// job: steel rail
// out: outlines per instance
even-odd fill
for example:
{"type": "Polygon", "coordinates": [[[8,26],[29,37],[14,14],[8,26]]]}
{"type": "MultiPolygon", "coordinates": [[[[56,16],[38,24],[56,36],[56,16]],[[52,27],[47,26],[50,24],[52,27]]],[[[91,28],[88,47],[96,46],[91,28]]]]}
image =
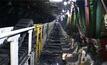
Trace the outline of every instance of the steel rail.
{"type": "Polygon", "coordinates": [[[10,36],[15,35],[19,33],[25,32],[29,30],[34,29],[34,25],[33,27],[23,28],[24,29],[15,30],[13,31],[0,34],[0,39],[10,36]]]}

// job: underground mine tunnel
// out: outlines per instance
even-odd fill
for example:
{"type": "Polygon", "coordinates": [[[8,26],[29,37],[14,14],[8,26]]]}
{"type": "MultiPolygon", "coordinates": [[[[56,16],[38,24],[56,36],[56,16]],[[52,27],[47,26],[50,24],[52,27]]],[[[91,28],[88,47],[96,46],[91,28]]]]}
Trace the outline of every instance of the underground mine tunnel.
{"type": "Polygon", "coordinates": [[[0,0],[0,65],[107,65],[107,0],[0,0]]]}

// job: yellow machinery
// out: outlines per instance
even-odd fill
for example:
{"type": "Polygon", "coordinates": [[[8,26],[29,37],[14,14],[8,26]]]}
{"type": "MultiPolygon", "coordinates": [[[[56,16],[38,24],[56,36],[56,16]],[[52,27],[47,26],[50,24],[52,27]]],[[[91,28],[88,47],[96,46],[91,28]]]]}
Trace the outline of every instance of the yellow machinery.
{"type": "Polygon", "coordinates": [[[39,63],[39,59],[41,54],[42,48],[43,47],[42,44],[42,31],[43,25],[41,24],[35,24],[35,30],[34,28],[36,35],[36,51],[35,49],[36,53],[36,63],[39,63]]]}

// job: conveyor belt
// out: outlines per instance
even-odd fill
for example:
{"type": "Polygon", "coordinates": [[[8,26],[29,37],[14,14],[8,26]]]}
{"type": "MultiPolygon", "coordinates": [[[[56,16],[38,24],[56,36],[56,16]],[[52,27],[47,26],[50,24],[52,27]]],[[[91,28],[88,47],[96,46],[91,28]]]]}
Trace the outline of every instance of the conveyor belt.
{"type": "MultiPolygon", "coordinates": [[[[62,63],[61,56],[62,58],[62,54],[64,50],[61,48],[64,48],[64,45],[68,45],[69,47],[67,40],[67,36],[62,27],[61,28],[61,24],[59,22],[55,22],[52,29],[49,34],[46,41],[45,45],[44,45],[42,53],[40,59],[40,65],[45,65],[45,63],[48,65],[54,64],[57,63],[60,65],[64,65],[62,63]]],[[[66,49],[66,46],[65,47],[66,49]]]]}

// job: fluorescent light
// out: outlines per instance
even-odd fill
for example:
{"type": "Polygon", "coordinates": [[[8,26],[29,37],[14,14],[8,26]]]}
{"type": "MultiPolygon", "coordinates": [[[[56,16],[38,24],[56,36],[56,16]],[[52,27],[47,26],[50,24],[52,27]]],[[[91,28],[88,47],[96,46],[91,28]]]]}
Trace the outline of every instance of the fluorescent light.
{"type": "Polygon", "coordinates": [[[64,0],[48,0],[51,2],[62,2],[64,0]]]}
{"type": "Polygon", "coordinates": [[[78,0],[73,0],[71,1],[76,2],[78,0]]]}
{"type": "Polygon", "coordinates": [[[67,4],[67,2],[64,2],[65,7],[67,4]]]}

